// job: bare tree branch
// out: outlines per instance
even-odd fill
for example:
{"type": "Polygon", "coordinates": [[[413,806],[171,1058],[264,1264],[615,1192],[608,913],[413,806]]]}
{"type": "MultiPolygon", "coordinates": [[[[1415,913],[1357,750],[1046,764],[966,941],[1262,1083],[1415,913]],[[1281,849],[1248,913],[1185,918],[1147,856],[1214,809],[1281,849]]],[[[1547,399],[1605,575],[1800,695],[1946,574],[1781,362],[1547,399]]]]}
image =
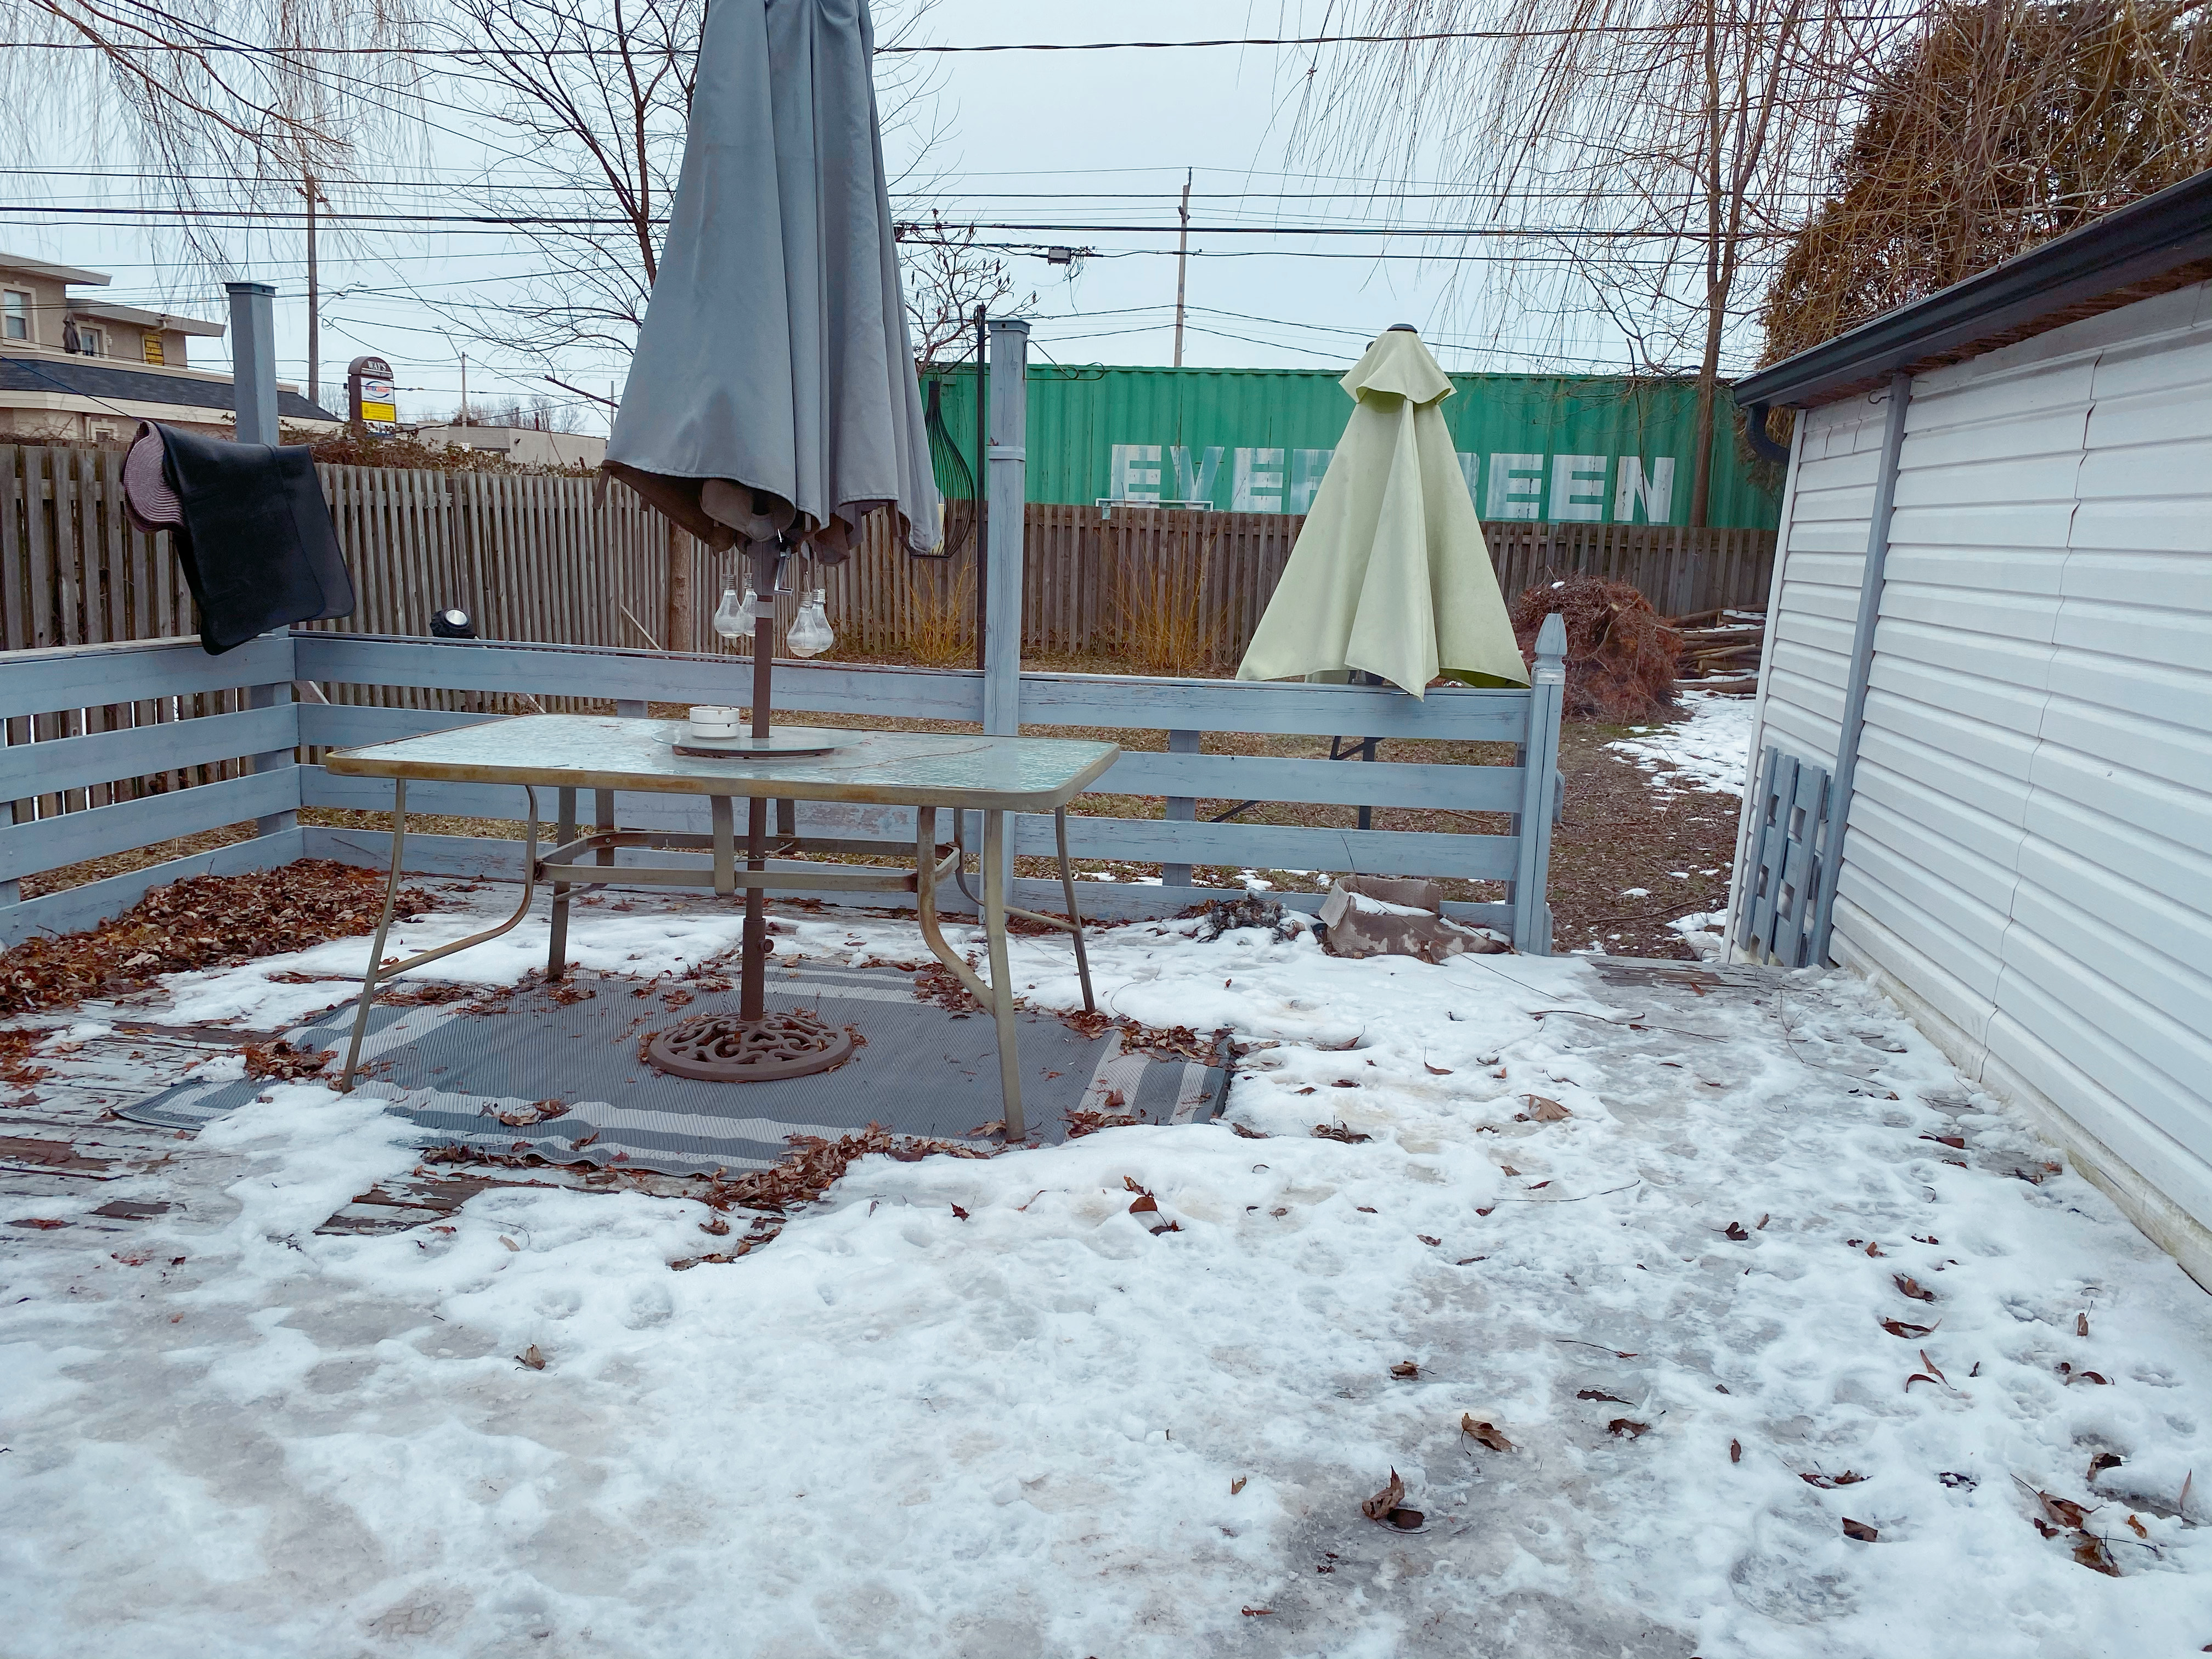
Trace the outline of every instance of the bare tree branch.
{"type": "Polygon", "coordinates": [[[1613,325],[1645,373],[1697,373],[1698,436],[1691,494],[1691,522],[1706,521],[1718,381],[1732,359],[1751,355],[1747,325],[1764,276],[1776,266],[1847,123],[1856,75],[1909,21],[1911,5],[1871,13],[1857,0],[1340,0],[1358,32],[1395,34],[1391,44],[1350,47],[1316,58],[1298,121],[1300,147],[1363,164],[1387,160],[1406,176],[1436,168],[1465,191],[1464,223],[1528,223],[1521,197],[1547,197],[1563,237],[1535,240],[1547,258],[1490,268],[1486,292],[1459,296],[1486,314],[1495,339],[1524,341],[1547,330],[1562,337],[1595,314],[1613,325]],[[1510,26],[1557,33],[1501,40],[1414,41],[1409,36],[1510,26]]]}

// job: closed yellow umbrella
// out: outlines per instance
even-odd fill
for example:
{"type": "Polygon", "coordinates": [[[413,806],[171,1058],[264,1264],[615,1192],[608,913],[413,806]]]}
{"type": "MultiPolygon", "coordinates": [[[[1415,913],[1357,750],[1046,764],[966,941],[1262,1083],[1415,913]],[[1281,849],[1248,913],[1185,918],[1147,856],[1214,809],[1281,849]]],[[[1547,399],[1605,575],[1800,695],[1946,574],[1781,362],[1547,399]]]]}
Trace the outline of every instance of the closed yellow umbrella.
{"type": "Polygon", "coordinates": [[[1521,686],[1529,683],[1442,408],[1453,385],[1410,326],[1400,325],[1382,335],[1340,382],[1356,404],[1279,582],[1237,672],[1239,679],[1279,679],[1352,670],[1372,672],[1419,698],[1438,675],[1474,686],[1521,686]]]}

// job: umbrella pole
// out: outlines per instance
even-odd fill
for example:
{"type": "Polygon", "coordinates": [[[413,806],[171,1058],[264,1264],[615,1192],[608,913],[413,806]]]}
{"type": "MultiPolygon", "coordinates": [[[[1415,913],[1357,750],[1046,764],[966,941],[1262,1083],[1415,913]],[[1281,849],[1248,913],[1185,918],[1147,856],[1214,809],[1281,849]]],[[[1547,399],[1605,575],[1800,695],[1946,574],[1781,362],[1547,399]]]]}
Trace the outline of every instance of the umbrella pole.
{"type": "MultiPolygon", "coordinates": [[[[777,542],[765,541],[751,544],[754,592],[761,604],[769,608],[755,617],[752,648],[753,684],[750,706],[750,731],[756,739],[766,739],[771,733],[774,619],[772,611],[779,554],[777,542]]],[[[763,887],[751,884],[746,890],[741,951],[741,1020],[750,1024],[764,1018],[764,971],[768,945],[763,887]]],[[[749,799],[747,868],[757,872],[766,868],[769,798],[757,794],[749,799]]]]}
{"type": "MultiPolygon", "coordinates": [[[[700,1014],[650,1038],[642,1053],[647,1063],[678,1077],[717,1082],[775,1081],[830,1069],[851,1058],[858,1044],[855,1034],[803,1009],[787,1009],[770,1016],[765,1006],[765,968],[769,945],[763,886],[747,885],[741,941],[740,1007],[734,1020],[726,1012],[700,1014]]],[[[754,592],[769,608],[754,617],[750,733],[757,741],[772,735],[773,599],[783,542],[774,539],[750,544],[754,592]]],[[[750,872],[765,871],[769,848],[769,796],[750,797],[745,866],[750,872]]]]}

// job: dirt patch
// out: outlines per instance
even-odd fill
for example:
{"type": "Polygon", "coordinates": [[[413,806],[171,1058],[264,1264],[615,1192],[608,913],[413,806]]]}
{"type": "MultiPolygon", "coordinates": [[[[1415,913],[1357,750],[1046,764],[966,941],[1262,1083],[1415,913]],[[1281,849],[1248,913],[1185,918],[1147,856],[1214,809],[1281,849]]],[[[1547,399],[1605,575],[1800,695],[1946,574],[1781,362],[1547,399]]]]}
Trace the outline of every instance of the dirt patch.
{"type": "Polygon", "coordinates": [[[1665,924],[1692,911],[1718,911],[1725,906],[1741,803],[1733,794],[1692,790],[1662,795],[1633,762],[1606,746],[1629,734],[1621,727],[1571,721],[1562,728],[1561,767],[1567,781],[1561,822],[1555,830],[1549,887],[1555,951],[1602,950],[1607,954],[1683,958],[1694,955],[1665,924]]]}

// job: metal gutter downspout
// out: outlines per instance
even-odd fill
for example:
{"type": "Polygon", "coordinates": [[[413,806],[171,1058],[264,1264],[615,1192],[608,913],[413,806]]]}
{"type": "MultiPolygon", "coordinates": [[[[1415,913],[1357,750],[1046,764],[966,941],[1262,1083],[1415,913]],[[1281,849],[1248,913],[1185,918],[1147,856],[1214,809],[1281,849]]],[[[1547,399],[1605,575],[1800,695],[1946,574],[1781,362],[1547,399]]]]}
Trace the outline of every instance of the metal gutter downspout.
{"type": "Polygon", "coordinates": [[[1876,630],[1881,613],[1895,490],[1914,377],[1899,371],[1891,376],[1882,447],[1863,570],[1859,605],[1848,672],[1828,815],[1827,846],[1824,848],[1817,914],[1810,943],[1813,962],[1827,963],[1834,906],[1842,869],[1876,630]]]}

